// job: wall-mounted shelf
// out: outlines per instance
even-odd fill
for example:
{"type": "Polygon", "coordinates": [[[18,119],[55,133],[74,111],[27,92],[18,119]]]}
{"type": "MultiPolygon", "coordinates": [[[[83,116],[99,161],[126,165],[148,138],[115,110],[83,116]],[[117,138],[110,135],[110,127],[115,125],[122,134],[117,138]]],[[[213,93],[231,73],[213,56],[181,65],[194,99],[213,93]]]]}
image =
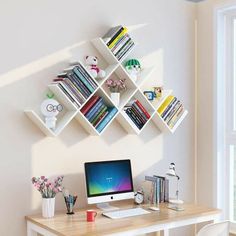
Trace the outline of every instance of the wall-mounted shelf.
{"type": "MultiPolygon", "coordinates": [[[[45,124],[43,117],[36,112],[29,109],[25,110],[26,115],[42,130],[45,135],[54,137],[60,134],[74,117],[90,135],[102,135],[115,118],[128,133],[139,135],[145,128],[149,122],[153,122],[161,131],[165,132],[174,133],[177,128],[181,123],[188,113],[186,109],[173,127],[171,129],[164,119],[156,112],[168,96],[172,94],[172,90],[164,90],[161,99],[150,102],[143,94],[143,86],[153,73],[156,68],[152,67],[142,68],[139,78],[135,81],[129,75],[124,66],[126,60],[130,57],[130,53],[136,48],[132,47],[121,60],[118,60],[103,40],[102,38],[97,38],[91,41],[96,50],[102,55],[104,61],[107,66],[103,68],[106,72],[106,77],[95,82],[98,85],[95,89],[79,107],[74,104],[61,89],[57,84],[51,84],[47,87],[55,94],[55,98],[62,104],[65,109],[63,111],[59,116],[55,130],[48,129],[45,124]],[[107,125],[99,132],[91,120],[89,121],[81,111],[90,101],[94,96],[98,96],[102,98],[105,105],[110,108],[115,107],[117,111],[114,116],[110,119],[107,125]],[[150,116],[142,127],[138,128],[124,110],[124,107],[137,99],[141,104],[150,116]],[[120,94],[120,104],[116,107],[110,97],[110,92],[105,83],[108,78],[117,79],[126,79],[127,90],[120,94]]],[[[94,80],[91,75],[87,72],[91,80],[94,80]]],[[[79,64],[86,70],[82,63],[79,64]]]]}

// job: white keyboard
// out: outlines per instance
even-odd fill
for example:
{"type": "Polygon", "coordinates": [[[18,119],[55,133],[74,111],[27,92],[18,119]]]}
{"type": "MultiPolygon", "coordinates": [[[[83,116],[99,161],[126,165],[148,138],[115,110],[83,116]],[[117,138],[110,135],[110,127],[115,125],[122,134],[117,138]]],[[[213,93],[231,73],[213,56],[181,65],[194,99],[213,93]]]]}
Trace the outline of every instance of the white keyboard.
{"type": "Polygon", "coordinates": [[[145,210],[141,208],[133,208],[131,209],[120,210],[109,212],[104,212],[103,215],[108,217],[112,219],[119,219],[129,217],[141,215],[148,214],[151,212],[145,210]]]}

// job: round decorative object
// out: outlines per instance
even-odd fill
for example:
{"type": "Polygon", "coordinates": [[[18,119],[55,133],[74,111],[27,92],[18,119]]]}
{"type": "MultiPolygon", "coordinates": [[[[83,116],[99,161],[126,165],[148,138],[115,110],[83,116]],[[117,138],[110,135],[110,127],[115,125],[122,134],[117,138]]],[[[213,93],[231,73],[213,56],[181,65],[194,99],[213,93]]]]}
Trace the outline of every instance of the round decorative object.
{"type": "Polygon", "coordinates": [[[42,216],[46,218],[52,218],[54,216],[55,210],[55,198],[42,198],[42,216]]]}
{"type": "Polygon", "coordinates": [[[144,200],[144,195],[143,191],[137,191],[134,196],[134,200],[136,204],[142,204],[144,200]]]}

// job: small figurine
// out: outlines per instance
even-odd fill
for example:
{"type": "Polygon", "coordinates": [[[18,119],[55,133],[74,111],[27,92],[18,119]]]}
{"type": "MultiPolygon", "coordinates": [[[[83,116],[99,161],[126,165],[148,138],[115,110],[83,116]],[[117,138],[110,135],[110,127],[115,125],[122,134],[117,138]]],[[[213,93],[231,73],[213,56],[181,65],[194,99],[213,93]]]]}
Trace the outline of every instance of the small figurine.
{"type": "Polygon", "coordinates": [[[141,67],[140,62],[136,59],[132,59],[128,60],[125,64],[126,71],[128,72],[131,78],[135,81],[137,80],[138,76],[139,76],[141,71],[141,67]]]}
{"type": "Polygon", "coordinates": [[[146,96],[149,101],[153,101],[155,97],[155,95],[153,91],[144,91],[144,95],[146,96]]]}
{"type": "Polygon", "coordinates": [[[48,99],[46,99],[42,102],[41,107],[41,111],[42,113],[45,117],[45,121],[46,125],[49,129],[53,129],[54,130],[56,126],[56,122],[57,120],[56,116],[63,110],[63,107],[57,100],[53,99],[54,95],[54,94],[51,95],[47,94],[48,99]]]}
{"type": "Polygon", "coordinates": [[[160,99],[162,96],[163,87],[154,87],[154,95],[156,99],[160,99]]]}
{"type": "Polygon", "coordinates": [[[85,58],[86,68],[90,73],[93,77],[94,78],[104,78],[106,76],[106,72],[98,67],[97,65],[98,63],[98,58],[95,56],[86,56],[85,58]]]}

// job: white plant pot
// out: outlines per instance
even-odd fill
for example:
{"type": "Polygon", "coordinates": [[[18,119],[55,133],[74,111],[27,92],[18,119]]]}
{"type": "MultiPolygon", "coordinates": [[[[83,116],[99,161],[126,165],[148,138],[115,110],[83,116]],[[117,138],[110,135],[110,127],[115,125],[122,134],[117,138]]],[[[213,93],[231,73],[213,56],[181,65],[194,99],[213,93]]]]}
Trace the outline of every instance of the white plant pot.
{"type": "Polygon", "coordinates": [[[114,105],[118,107],[120,102],[120,93],[111,93],[111,100],[113,101],[114,105]]]}
{"type": "Polygon", "coordinates": [[[55,198],[43,198],[42,201],[42,216],[45,218],[52,218],[54,216],[55,208],[55,198]]]}

